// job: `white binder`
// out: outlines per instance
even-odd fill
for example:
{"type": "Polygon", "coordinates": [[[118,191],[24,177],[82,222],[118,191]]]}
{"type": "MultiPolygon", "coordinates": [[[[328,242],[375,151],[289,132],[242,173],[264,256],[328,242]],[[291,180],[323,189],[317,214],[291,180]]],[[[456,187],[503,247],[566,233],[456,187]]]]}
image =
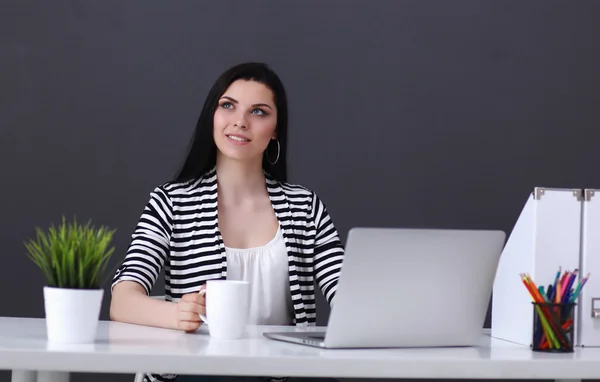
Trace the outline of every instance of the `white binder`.
{"type": "Polygon", "coordinates": [[[583,193],[581,189],[559,189],[536,187],[529,197],[507,241],[500,259],[493,288],[491,334],[494,337],[526,345],[531,345],[532,336],[533,314],[532,300],[520,277],[520,273],[529,273],[538,286],[552,284],[559,268],[572,271],[580,266],[581,229],[583,193]]]}
{"type": "Polygon", "coordinates": [[[578,337],[578,342],[579,346],[596,347],[600,346],[600,193],[593,189],[585,189],[584,196],[582,222],[582,236],[580,278],[585,277],[588,273],[592,273],[582,290],[578,302],[579,306],[577,323],[579,328],[578,337]]]}

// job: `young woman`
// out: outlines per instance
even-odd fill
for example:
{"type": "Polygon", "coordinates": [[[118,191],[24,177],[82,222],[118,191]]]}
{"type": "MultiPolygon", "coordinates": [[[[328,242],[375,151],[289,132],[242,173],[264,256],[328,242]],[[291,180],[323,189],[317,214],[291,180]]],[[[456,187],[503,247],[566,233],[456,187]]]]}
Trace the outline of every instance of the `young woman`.
{"type": "MultiPolygon", "coordinates": [[[[288,108],[284,87],[276,74],[263,63],[245,63],[230,68],[218,78],[209,93],[199,118],[188,155],[176,179],[154,188],[134,232],[126,257],[114,276],[110,312],[111,320],[195,332],[201,324],[199,313],[205,313],[204,298],[197,293],[209,279],[247,280],[251,283],[250,324],[275,325],[314,325],[316,321],[315,281],[329,304],[333,303],[344,251],[333,223],[323,203],[315,193],[303,186],[286,183],[286,149],[288,108]],[[163,267],[165,272],[165,302],[149,297],[150,292],[163,267]]],[[[171,380],[177,376],[147,374],[146,380],[171,380]]],[[[200,381],[221,379],[198,377],[200,381]]]]}

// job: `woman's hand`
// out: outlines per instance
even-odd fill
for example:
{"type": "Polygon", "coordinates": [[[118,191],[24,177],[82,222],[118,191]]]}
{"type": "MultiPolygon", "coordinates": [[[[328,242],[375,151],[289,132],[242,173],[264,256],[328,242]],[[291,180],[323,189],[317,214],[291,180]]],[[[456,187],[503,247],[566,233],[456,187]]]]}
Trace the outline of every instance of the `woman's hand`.
{"type": "MultiPolygon", "coordinates": [[[[183,295],[176,305],[176,328],[188,333],[195,332],[200,327],[203,322],[200,318],[199,314],[206,315],[205,299],[205,295],[201,295],[200,293],[191,293],[183,295]]],[[[206,287],[202,286],[201,290],[206,287]]]]}

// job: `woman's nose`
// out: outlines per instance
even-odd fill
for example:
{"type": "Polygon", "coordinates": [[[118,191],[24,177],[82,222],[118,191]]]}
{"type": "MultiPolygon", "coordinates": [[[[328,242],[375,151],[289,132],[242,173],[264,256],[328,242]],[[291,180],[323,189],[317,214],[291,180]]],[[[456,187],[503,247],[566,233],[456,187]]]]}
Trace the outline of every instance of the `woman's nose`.
{"type": "Polygon", "coordinates": [[[247,128],[247,124],[245,120],[246,119],[239,119],[235,121],[234,126],[239,128],[241,129],[245,129],[247,128]]]}

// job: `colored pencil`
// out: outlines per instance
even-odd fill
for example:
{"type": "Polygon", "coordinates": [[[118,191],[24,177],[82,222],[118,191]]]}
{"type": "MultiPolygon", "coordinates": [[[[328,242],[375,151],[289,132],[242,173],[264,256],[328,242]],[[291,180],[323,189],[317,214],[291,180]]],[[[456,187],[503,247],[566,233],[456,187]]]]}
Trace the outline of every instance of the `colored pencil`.
{"type": "MultiPolygon", "coordinates": [[[[553,316],[547,306],[542,306],[536,305],[536,307],[540,307],[544,314],[539,317],[545,316],[544,317],[543,323],[547,318],[547,322],[553,330],[550,330],[551,337],[556,337],[561,344],[566,347],[569,346],[567,338],[564,337],[562,331],[557,325],[553,318],[553,316]]],[[[530,294],[531,292],[535,302],[540,303],[545,303],[531,277],[529,274],[524,274],[527,282],[531,287],[530,294]]]]}
{"type": "MultiPolygon", "coordinates": [[[[545,311],[538,304],[535,307],[543,327],[545,327],[545,332],[547,331],[550,338],[553,341],[556,348],[559,348],[560,346],[550,324],[546,319],[545,313],[550,317],[550,322],[552,322],[552,316],[547,310],[545,311]]],[[[535,283],[525,274],[521,274],[523,282],[533,298],[534,302],[540,303],[544,302],[538,291],[535,287],[535,283]]]]}
{"type": "Polygon", "coordinates": [[[590,273],[588,273],[578,284],[574,292],[573,291],[573,295],[571,298],[570,302],[572,303],[576,301],[579,296],[580,292],[584,285],[587,281],[590,275],[590,273]]]}

